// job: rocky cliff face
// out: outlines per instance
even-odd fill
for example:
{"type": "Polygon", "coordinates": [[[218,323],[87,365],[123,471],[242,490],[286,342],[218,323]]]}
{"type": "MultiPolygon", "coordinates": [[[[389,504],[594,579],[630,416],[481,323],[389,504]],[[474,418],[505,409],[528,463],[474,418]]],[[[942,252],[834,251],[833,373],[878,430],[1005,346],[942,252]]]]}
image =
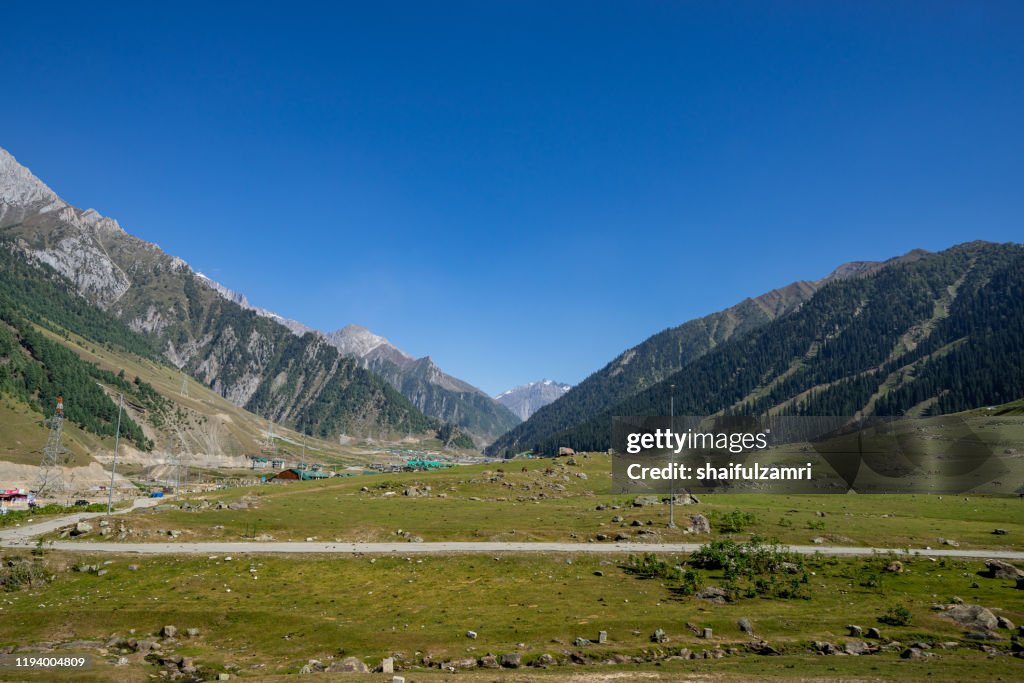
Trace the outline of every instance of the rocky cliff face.
{"type": "Polygon", "coordinates": [[[71,280],[85,300],[114,314],[133,329],[152,337],[167,360],[235,403],[271,419],[298,424],[323,436],[393,429],[416,432],[433,428],[433,424],[395,390],[301,326],[251,306],[245,298],[194,272],[183,260],[164,253],[160,248],[126,233],[114,220],[69,205],[5,151],[0,148],[0,237],[8,247],[31,261],[46,263],[71,280]]]}

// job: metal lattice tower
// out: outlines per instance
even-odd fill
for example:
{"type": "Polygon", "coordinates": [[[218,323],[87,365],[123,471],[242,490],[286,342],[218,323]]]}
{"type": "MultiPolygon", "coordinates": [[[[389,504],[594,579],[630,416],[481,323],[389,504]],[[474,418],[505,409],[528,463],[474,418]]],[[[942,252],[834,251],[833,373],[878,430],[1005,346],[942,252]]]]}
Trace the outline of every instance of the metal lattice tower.
{"type": "Polygon", "coordinates": [[[64,417],[63,397],[58,396],[56,409],[54,415],[48,420],[49,426],[49,434],[47,444],[44,449],[36,491],[37,497],[57,497],[64,493],[65,489],[63,475],[63,467],[67,463],[66,452],[62,444],[64,417]]]}
{"type": "Polygon", "coordinates": [[[187,485],[188,477],[188,453],[186,452],[183,440],[179,436],[179,445],[177,453],[174,456],[175,469],[174,480],[175,494],[179,494],[182,484],[187,485]]]}
{"type": "Polygon", "coordinates": [[[276,455],[276,450],[277,446],[275,441],[274,426],[272,421],[268,421],[268,429],[265,435],[265,439],[261,448],[265,457],[272,458],[276,455]]]}

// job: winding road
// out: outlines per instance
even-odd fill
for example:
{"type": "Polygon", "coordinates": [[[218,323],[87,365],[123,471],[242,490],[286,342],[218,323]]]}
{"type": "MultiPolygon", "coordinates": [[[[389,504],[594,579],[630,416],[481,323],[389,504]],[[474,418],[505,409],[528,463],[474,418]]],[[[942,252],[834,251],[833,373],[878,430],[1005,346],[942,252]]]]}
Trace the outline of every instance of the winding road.
{"type": "MultiPolygon", "coordinates": [[[[392,542],[382,543],[245,541],[231,542],[166,542],[144,543],[118,542],[55,541],[45,544],[48,549],[77,552],[154,555],[177,554],[349,554],[392,554],[411,555],[467,553],[495,554],[502,553],[547,553],[614,554],[645,552],[670,553],[689,553],[697,550],[701,544],[695,543],[576,543],[554,542],[392,542]]],[[[804,555],[863,556],[892,553],[901,555],[932,557],[1024,560],[1024,550],[900,548],[882,548],[818,545],[790,545],[789,550],[804,555]]],[[[0,529],[0,547],[25,548],[34,545],[37,537],[76,522],[105,516],[105,513],[78,513],[46,519],[29,525],[0,529]]],[[[167,501],[159,499],[138,499],[131,507],[112,513],[121,514],[167,501]]]]}

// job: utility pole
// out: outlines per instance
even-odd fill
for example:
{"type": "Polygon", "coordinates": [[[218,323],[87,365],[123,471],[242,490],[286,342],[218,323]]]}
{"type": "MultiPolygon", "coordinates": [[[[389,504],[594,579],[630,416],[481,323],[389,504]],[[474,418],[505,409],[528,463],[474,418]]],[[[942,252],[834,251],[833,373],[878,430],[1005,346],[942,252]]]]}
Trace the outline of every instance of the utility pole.
{"type": "Polygon", "coordinates": [[[111,481],[108,493],[108,500],[107,515],[111,515],[112,505],[112,498],[114,487],[117,460],[119,441],[120,426],[123,409],[123,392],[119,396],[119,409],[115,437],[114,453],[111,472],[111,481]]]}
{"type": "Polygon", "coordinates": [[[305,469],[305,463],[306,441],[306,436],[304,432],[303,434],[302,448],[301,463],[299,469],[301,471],[305,469]]]}
{"type": "MultiPolygon", "coordinates": [[[[668,528],[676,528],[674,517],[674,486],[675,476],[670,476],[670,512],[668,528]]],[[[674,434],[674,392],[675,386],[674,384],[670,384],[670,431],[674,434]]]]}

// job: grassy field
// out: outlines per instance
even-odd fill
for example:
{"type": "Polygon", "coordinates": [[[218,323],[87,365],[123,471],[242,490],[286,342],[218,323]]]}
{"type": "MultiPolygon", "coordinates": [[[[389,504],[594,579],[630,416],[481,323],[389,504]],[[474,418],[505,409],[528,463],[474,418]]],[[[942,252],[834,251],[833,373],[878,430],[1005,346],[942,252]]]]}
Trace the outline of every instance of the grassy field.
{"type": "MultiPolygon", "coordinates": [[[[842,559],[808,558],[804,597],[792,599],[749,598],[720,606],[677,593],[665,580],[640,578],[623,567],[624,558],[612,556],[467,556],[318,558],[270,556],[132,558],[74,555],[51,553],[40,559],[55,576],[47,586],[5,593],[0,596],[0,645],[107,639],[115,635],[152,639],[164,625],[201,629],[197,637],[180,639],[163,650],[191,657],[206,675],[228,670],[244,677],[296,673],[310,658],[329,662],[351,654],[373,666],[390,654],[412,671],[410,680],[439,680],[419,673],[424,656],[436,661],[518,651],[526,663],[543,654],[553,655],[561,664],[532,677],[554,680],[568,671],[635,672],[709,672],[751,676],[859,676],[871,679],[916,678],[931,680],[975,680],[982,671],[988,680],[1012,680],[1021,673],[1021,660],[985,654],[953,622],[937,617],[930,606],[960,597],[1019,623],[1024,621],[1024,594],[1007,581],[978,577],[982,561],[903,559],[905,570],[869,587],[889,558],[842,559]],[[898,651],[859,657],[823,657],[810,654],[810,641],[845,642],[847,624],[881,628],[884,641],[959,643],[954,649],[937,649],[935,661],[902,661],[898,651]],[[737,651],[721,660],[601,665],[615,655],[652,659],[683,649],[699,652],[718,648],[737,651]],[[751,620],[755,633],[784,654],[779,657],[761,657],[745,649],[751,638],[737,627],[740,617],[751,620]],[[878,620],[894,605],[906,606],[912,617],[907,626],[887,626],[878,620]],[[599,629],[609,632],[608,644],[576,647],[577,636],[596,641],[599,629]],[[78,563],[100,565],[106,574],[69,571],[78,563]],[[655,646],[649,637],[659,627],[667,633],[670,642],[655,646]],[[713,629],[712,639],[699,638],[687,626],[713,629]],[[569,662],[573,652],[593,660],[582,665],[569,662]],[[465,636],[469,629],[480,634],[474,641],[465,636]]],[[[101,655],[94,680],[138,680],[157,668],[135,653],[127,666],[114,670],[101,655]]],[[[708,585],[723,585],[722,571],[701,570],[708,585]]],[[[482,676],[460,674],[457,680],[495,680],[500,671],[482,676]]],[[[1008,640],[988,644],[1008,652],[1008,640]]],[[[672,565],[685,557],[664,557],[672,565]]]]}
{"type": "Polygon", "coordinates": [[[1002,497],[906,495],[813,495],[717,494],[702,496],[700,504],[675,507],[679,529],[667,529],[669,506],[632,507],[633,496],[610,494],[610,456],[594,455],[577,459],[578,466],[566,465],[566,459],[518,461],[500,467],[479,465],[429,473],[410,473],[364,476],[234,489],[204,496],[210,502],[255,501],[248,509],[163,510],[132,513],[126,522],[138,533],[126,540],[146,540],[148,530],[173,528],[182,532],[182,540],[236,540],[265,534],[277,540],[305,540],[385,541],[419,537],[426,541],[475,540],[498,541],[585,541],[622,534],[637,542],[701,541],[705,538],[684,533],[688,515],[700,513],[710,517],[714,537],[720,536],[729,516],[739,509],[753,516],[733,534],[744,538],[754,533],[794,544],[810,544],[815,537],[827,544],[893,547],[936,547],[946,538],[965,548],[1024,548],[1024,499],[1002,497]],[[405,490],[430,486],[429,495],[405,496],[405,490]],[[1006,535],[992,535],[995,527],[1007,530],[1006,535]]]}

